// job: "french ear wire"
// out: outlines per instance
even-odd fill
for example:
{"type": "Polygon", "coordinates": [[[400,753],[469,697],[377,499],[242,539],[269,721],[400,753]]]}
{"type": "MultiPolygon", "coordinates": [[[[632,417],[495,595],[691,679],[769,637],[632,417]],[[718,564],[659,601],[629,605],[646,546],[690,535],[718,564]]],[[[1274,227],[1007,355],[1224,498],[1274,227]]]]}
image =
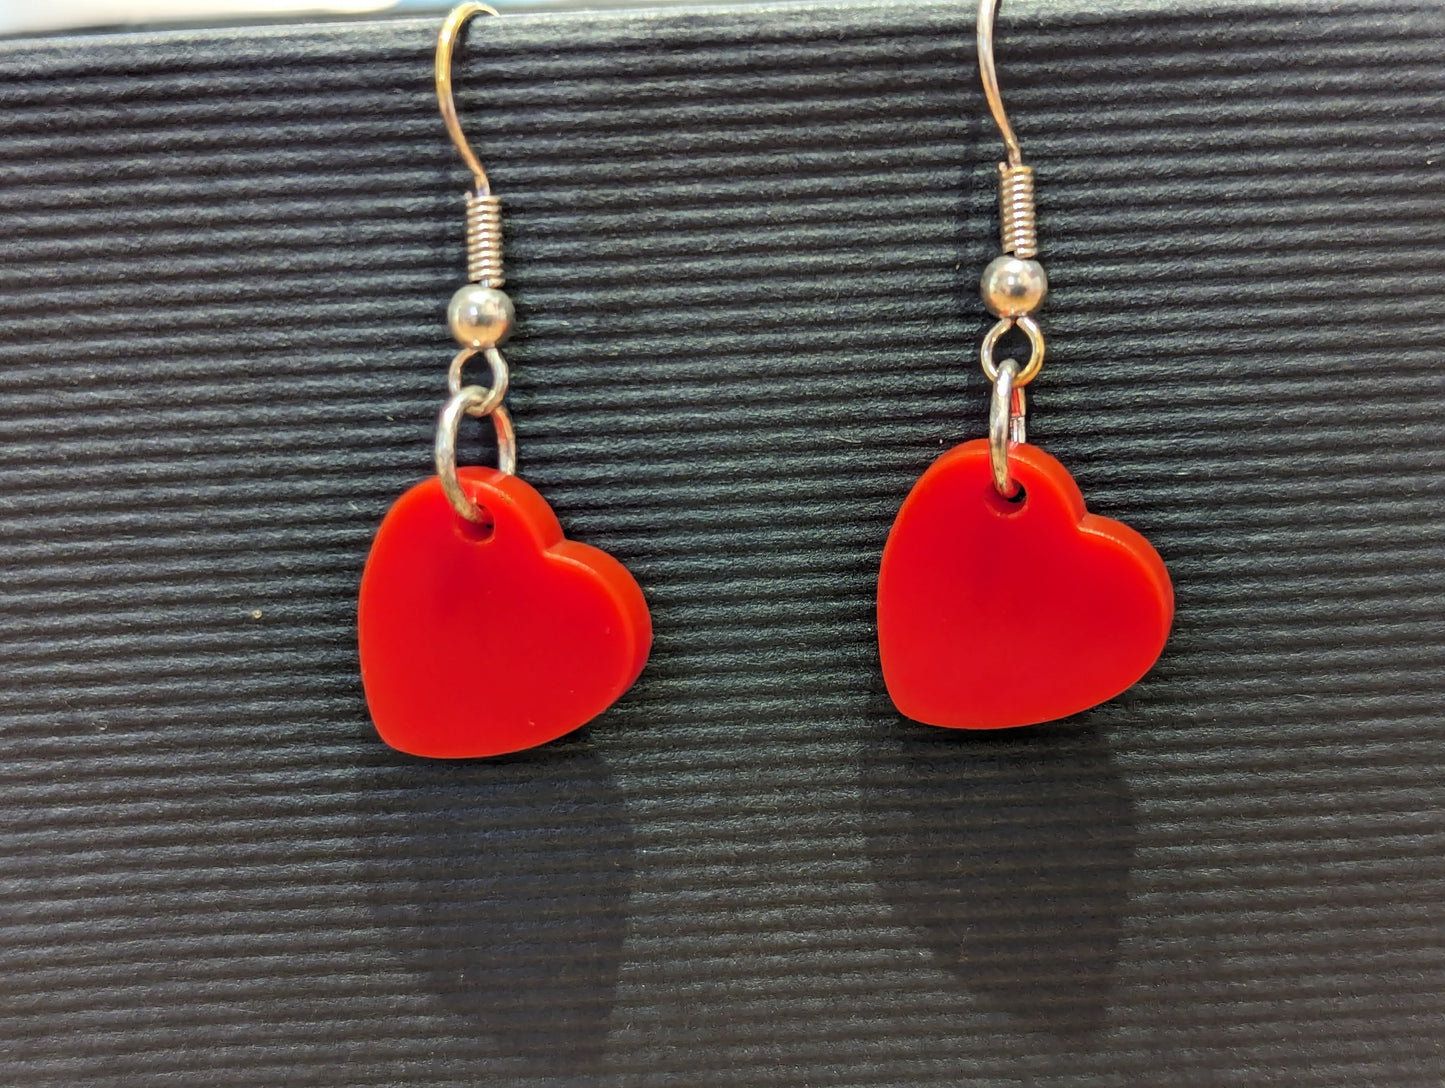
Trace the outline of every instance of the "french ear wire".
{"type": "Polygon", "coordinates": [[[505,282],[502,257],[502,217],[500,200],[493,193],[484,167],[463,133],[455,102],[452,83],[453,54],[462,29],[477,15],[497,16],[496,10],[485,4],[467,1],[450,10],[439,33],[435,58],[435,81],[439,107],[450,138],[473,177],[473,189],[464,195],[467,272],[469,283],[456,290],[447,307],[449,329],[462,348],[453,359],[448,374],[449,399],[439,415],[435,446],[435,465],[444,490],[455,511],[469,522],[482,523],[488,515],[465,492],[457,474],[456,445],[461,416],[491,417],[498,441],[498,468],[506,474],[515,474],[517,457],[515,431],[503,402],[510,372],[499,347],[511,334],[515,318],[513,303],[501,289],[505,282]],[[492,384],[488,387],[463,384],[461,374],[468,361],[481,353],[490,365],[492,384]]]}

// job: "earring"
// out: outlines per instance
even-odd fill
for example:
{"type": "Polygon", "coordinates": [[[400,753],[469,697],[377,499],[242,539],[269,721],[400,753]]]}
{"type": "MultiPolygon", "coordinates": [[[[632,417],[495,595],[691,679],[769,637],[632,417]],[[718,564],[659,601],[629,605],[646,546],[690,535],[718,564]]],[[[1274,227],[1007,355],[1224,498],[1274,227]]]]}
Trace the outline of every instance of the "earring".
{"type": "Polygon", "coordinates": [[[449,396],[439,417],[435,447],[436,476],[411,488],[390,509],[377,532],[361,580],[358,611],[359,666],[369,710],[381,738],[399,750],[421,756],[454,758],[498,755],[542,744],[578,728],[612,705],[637,680],[649,652],[652,635],[649,612],[638,584],[622,564],[602,550],[564,539],[557,517],[539,493],[516,476],[516,440],[504,402],[510,372],[499,348],[512,330],[514,307],[502,288],[501,211],[482,165],[461,132],[451,89],[451,60],[456,38],[472,16],[498,13],[482,3],[461,3],[447,16],[437,42],[435,75],[439,104],[450,137],[474,177],[474,191],[465,194],[469,284],[456,291],[448,308],[448,325],[462,347],[447,371],[449,396]],[[498,468],[457,468],[456,447],[461,417],[491,418],[497,436],[498,468]],[[463,369],[479,353],[489,365],[491,386],[463,385],[463,369]]]}
{"type": "Polygon", "coordinates": [[[1119,522],[1087,513],[1079,488],[1059,461],[1025,442],[1025,386],[1039,374],[1046,353],[1042,332],[1033,315],[1047,295],[1047,277],[1038,261],[1033,179],[1002,106],[993,55],[993,25],[999,0],[980,0],[977,33],[980,71],[987,100],[1005,142],[1008,162],[999,164],[1003,252],[982,274],[981,297],[997,321],[982,340],[982,370],[993,385],[988,438],[967,442],[941,455],[916,483],[896,517],[883,553],[878,584],[878,633],[882,674],[895,705],[907,717],[935,726],[982,729],[1030,725],[1063,718],[1115,697],[1142,677],[1162,652],[1173,618],[1173,591],[1162,559],[1143,536],[1119,522]],[[1032,350],[1026,364],[993,358],[1002,337],[1015,327],[1025,335],[1032,350]]]}

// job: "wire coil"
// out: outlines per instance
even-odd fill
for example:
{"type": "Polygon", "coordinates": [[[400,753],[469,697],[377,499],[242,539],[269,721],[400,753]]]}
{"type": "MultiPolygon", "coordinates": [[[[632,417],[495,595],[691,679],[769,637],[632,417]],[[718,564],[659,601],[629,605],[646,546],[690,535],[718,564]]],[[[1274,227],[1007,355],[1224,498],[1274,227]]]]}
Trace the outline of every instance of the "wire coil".
{"type": "Polygon", "coordinates": [[[999,196],[1002,252],[1024,259],[1034,258],[1038,252],[1033,171],[1031,167],[1020,165],[1016,166],[1000,163],[999,196]]]}
{"type": "Polygon", "coordinates": [[[493,195],[468,192],[466,196],[465,228],[468,277],[470,281],[499,289],[505,282],[502,261],[502,225],[500,199],[493,195]]]}

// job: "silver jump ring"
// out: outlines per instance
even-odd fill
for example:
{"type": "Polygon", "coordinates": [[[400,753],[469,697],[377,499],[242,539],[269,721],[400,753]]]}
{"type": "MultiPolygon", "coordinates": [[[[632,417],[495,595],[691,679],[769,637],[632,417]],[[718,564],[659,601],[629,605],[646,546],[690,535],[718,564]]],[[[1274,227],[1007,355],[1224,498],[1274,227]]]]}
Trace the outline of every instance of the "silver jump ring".
{"type": "Polygon", "coordinates": [[[491,384],[485,399],[476,405],[467,409],[467,414],[477,419],[491,414],[501,405],[509,386],[509,366],[497,347],[482,349],[468,347],[459,351],[453,359],[448,370],[447,383],[449,396],[455,398],[463,390],[462,373],[465,366],[475,355],[484,354],[490,368],[491,384]]]}
{"type": "Polygon", "coordinates": [[[1036,320],[1030,316],[1002,317],[985,336],[980,349],[980,360],[982,369],[989,382],[997,382],[1000,368],[994,362],[993,353],[1002,337],[1015,326],[1024,332],[1030,344],[1031,356],[1027,364],[1019,373],[1013,384],[1018,387],[1025,386],[1036,377],[1043,365],[1045,354],[1045,343],[1042,331],[1036,320]]]}
{"type": "MultiPolygon", "coordinates": [[[[471,499],[462,488],[457,472],[456,445],[461,418],[476,406],[488,402],[494,391],[478,386],[465,386],[448,399],[439,416],[435,447],[435,466],[445,494],[458,515],[471,522],[485,522],[487,513],[471,499]]],[[[498,449],[498,470],[509,475],[515,474],[516,462],[515,434],[507,410],[499,402],[490,413],[496,433],[498,449]]]]}
{"type": "Polygon", "coordinates": [[[988,442],[994,485],[999,494],[1005,498],[1011,498],[1018,493],[1018,485],[1012,478],[1009,467],[1009,450],[1019,369],[1016,360],[1006,358],[997,368],[990,405],[988,442]]]}

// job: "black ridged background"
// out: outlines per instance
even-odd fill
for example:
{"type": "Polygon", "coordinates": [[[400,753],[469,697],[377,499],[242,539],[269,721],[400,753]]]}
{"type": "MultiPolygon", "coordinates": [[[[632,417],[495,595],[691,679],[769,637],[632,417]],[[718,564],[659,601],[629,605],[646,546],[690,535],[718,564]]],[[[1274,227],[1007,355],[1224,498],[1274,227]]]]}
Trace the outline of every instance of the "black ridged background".
{"type": "MultiPolygon", "coordinates": [[[[492,762],[437,764],[396,755],[374,739],[357,682],[353,602],[370,537],[392,497],[426,473],[450,347],[442,313],[462,274],[459,160],[445,140],[430,86],[434,20],[9,42],[0,53],[0,1081],[7,1085],[1109,1085],[1439,1086],[1445,1066],[1445,516],[1445,7],[1424,1],[1227,6],[1159,0],[1081,14],[1070,4],[1006,5],[998,48],[1009,104],[1040,187],[1051,355],[1031,394],[1031,437],[1070,466],[1094,511],[1127,520],[1156,542],[1176,581],[1177,627],[1159,665],[1127,695],[1069,722],[1009,735],[961,736],[900,721],[880,687],[871,602],[891,516],[932,457],[985,426],[977,273],[997,248],[993,177],[1000,146],[977,88],[969,4],[884,4],[498,19],[475,27],[457,67],[461,107],[505,203],[518,333],[509,351],[523,475],[550,499],[569,535],[612,551],[636,573],[652,606],[657,640],[642,681],[591,728],[540,750],[492,762]]],[[[488,457],[475,429],[464,459],[488,457]]]]}

